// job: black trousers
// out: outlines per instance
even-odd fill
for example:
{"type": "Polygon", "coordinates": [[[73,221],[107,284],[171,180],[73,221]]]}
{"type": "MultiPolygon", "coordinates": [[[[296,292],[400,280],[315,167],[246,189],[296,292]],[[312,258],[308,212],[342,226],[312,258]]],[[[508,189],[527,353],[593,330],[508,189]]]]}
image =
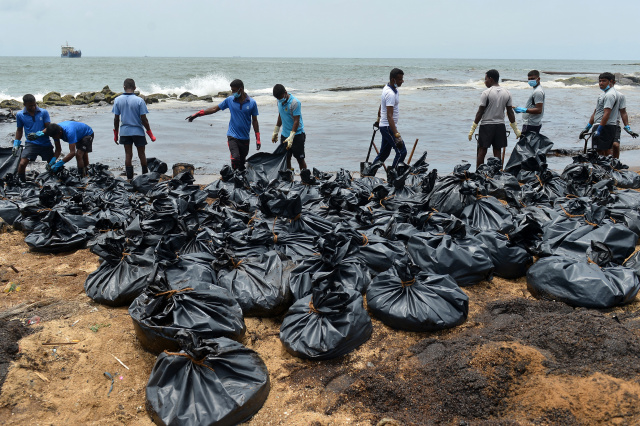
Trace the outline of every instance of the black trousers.
{"type": "Polygon", "coordinates": [[[249,151],[249,147],[250,139],[242,140],[238,139],[228,136],[228,145],[230,153],[232,169],[237,170],[245,170],[245,162],[249,151]]]}

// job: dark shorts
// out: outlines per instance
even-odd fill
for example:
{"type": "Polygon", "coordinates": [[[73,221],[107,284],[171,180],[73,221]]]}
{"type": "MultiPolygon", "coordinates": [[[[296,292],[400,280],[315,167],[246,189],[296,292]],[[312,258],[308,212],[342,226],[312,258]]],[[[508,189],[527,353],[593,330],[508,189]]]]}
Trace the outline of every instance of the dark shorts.
{"type": "Polygon", "coordinates": [[[250,139],[242,140],[227,136],[228,140],[228,145],[230,153],[232,169],[237,170],[245,170],[245,161],[249,151],[250,139]]]}
{"type": "MultiPolygon", "coordinates": [[[[305,159],[305,145],[306,135],[303,131],[303,133],[297,134],[294,137],[291,149],[288,151],[288,155],[290,155],[298,159],[305,159]]],[[[281,142],[283,143],[286,139],[285,135],[281,135],[281,142]]]]}
{"type": "Polygon", "coordinates": [[[49,145],[48,146],[29,143],[27,142],[25,146],[22,151],[21,158],[26,158],[31,161],[35,161],[39,155],[43,161],[48,162],[53,158],[54,154],[53,146],[49,145]]]}
{"type": "Polygon", "coordinates": [[[539,134],[541,129],[541,125],[535,126],[527,125],[523,125],[521,133],[532,132],[537,133],[539,134]]]}
{"type": "Polygon", "coordinates": [[[139,147],[147,145],[146,137],[137,135],[135,136],[120,136],[120,141],[119,141],[121,145],[134,145],[137,147],[139,147]]]}
{"type": "Polygon", "coordinates": [[[598,150],[603,151],[611,149],[612,147],[616,132],[618,126],[614,125],[605,125],[601,132],[599,137],[594,134],[592,139],[592,143],[594,148],[598,150]]]}
{"type": "Polygon", "coordinates": [[[79,141],[76,144],[76,150],[81,150],[88,153],[92,152],[92,144],[94,136],[93,132],[92,134],[84,137],[79,141]]]}
{"type": "Polygon", "coordinates": [[[620,143],[621,133],[621,126],[616,126],[616,130],[614,138],[614,142],[620,143]]]}
{"type": "Polygon", "coordinates": [[[505,124],[487,124],[479,126],[478,137],[478,146],[485,148],[488,148],[492,146],[495,148],[501,148],[507,146],[507,139],[506,128],[505,124]]]}

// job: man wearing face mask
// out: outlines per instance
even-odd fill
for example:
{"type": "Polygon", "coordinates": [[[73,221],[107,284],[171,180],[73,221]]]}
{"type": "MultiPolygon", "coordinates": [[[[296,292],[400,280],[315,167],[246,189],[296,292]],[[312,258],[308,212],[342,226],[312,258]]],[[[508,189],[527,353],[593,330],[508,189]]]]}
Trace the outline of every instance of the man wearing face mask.
{"type": "Polygon", "coordinates": [[[281,143],[287,144],[287,168],[292,170],[291,163],[291,157],[295,156],[301,170],[308,168],[305,161],[305,145],[306,135],[304,131],[304,126],[301,114],[301,103],[295,96],[288,94],[285,88],[282,84],[276,84],[273,88],[273,95],[278,101],[278,110],[279,114],[272,138],[272,142],[276,144],[281,125],[282,127],[281,143]]]}
{"type": "Polygon", "coordinates": [[[374,163],[379,161],[384,162],[388,157],[392,149],[395,150],[395,156],[392,165],[395,168],[397,164],[405,159],[407,152],[405,145],[397,127],[399,112],[399,97],[398,88],[402,85],[404,74],[401,69],[395,68],[390,71],[390,79],[388,84],[383,89],[381,97],[381,102],[378,113],[378,118],[374,125],[379,128],[382,138],[381,147],[379,153],[375,159],[374,163]]]}
{"type": "Polygon", "coordinates": [[[257,121],[258,111],[257,104],[254,99],[248,96],[244,90],[244,86],[242,80],[236,79],[230,83],[232,94],[219,104],[205,110],[201,110],[185,119],[191,122],[196,118],[206,115],[213,114],[221,110],[229,109],[230,113],[230,120],[227,133],[228,145],[231,156],[231,165],[234,170],[245,170],[245,161],[249,151],[250,138],[249,133],[252,124],[255,133],[256,141],[256,149],[260,151],[261,145],[258,120],[257,121]]]}
{"type": "Polygon", "coordinates": [[[579,138],[582,140],[594,124],[597,123],[596,129],[593,133],[592,144],[595,149],[597,149],[599,155],[610,155],[617,128],[616,123],[618,119],[620,111],[619,97],[613,86],[615,79],[614,75],[608,72],[599,75],[599,86],[602,91],[598,98],[594,112],[593,112],[587,125],[580,134],[579,138]]]}
{"type": "Polygon", "coordinates": [[[533,70],[528,73],[528,83],[533,89],[532,93],[527,102],[526,107],[518,107],[514,108],[515,113],[523,113],[523,122],[524,122],[521,133],[531,132],[540,133],[544,108],[545,94],[540,83],[540,75],[538,70],[533,70]]]}

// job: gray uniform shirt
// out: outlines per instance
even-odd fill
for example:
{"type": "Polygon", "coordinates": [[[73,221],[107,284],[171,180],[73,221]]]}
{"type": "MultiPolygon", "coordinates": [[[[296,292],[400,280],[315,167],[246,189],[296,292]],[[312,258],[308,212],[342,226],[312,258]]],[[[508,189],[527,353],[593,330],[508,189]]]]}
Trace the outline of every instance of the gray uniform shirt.
{"type": "Polygon", "coordinates": [[[512,97],[508,90],[499,86],[493,86],[482,92],[480,106],[484,106],[485,110],[481,120],[480,125],[489,124],[504,124],[505,114],[505,107],[512,107],[512,97]]]}
{"type": "Polygon", "coordinates": [[[594,125],[599,125],[603,117],[605,108],[610,108],[611,112],[608,120],[607,125],[616,125],[617,121],[619,118],[619,101],[618,94],[615,88],[610,88],[605,92],[601,93],[598,98],[596,107],[595,112],[594,121],[594,125]]]}
{"type": "Polygon", "coordinates": [[[526,104],[527,109],[535,107],[538,103],[543,103],[542,112],[539,114],[535,114],[523,113],[523,124],[531,126],[540,126],[542,123],[542,119],[544,112],[544,108],[545,94],[540,83],[538,86],[534,88],[531,95],[528,100],[526,104]]]}
{"type": "MultiPolygon", "coordinates": [[[[618,91],[618,106],[619,110],[626,109],[626,97],[622,93],[618,91]]],[[[621,120],[621,114],[619,114],[618,119],[616,122],[616,125],[620,126],[621,120]]]]}

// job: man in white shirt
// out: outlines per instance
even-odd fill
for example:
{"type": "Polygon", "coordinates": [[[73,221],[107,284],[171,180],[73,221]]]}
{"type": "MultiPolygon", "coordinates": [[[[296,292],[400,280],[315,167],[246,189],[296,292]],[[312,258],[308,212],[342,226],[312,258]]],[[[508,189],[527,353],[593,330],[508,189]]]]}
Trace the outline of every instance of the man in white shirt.
{"type": "Polygon", "coordinates": [[[406,156],[407,152],[405,145],[397,127],[399,112],[399,97],[398,88],[402,85],[404,73],[401,69],[395,68],[390,73],[390,79],[388,84],[383,88],[380,107],[378,113],[378,120],[376,123],[382,136],[382,142],[379,154],[375,158],[374,163],[378,161],[384,162],[388,157],[393,148],[396,154],[391,167],[396,167],[398,163],[403,161],[406,156]]]}

